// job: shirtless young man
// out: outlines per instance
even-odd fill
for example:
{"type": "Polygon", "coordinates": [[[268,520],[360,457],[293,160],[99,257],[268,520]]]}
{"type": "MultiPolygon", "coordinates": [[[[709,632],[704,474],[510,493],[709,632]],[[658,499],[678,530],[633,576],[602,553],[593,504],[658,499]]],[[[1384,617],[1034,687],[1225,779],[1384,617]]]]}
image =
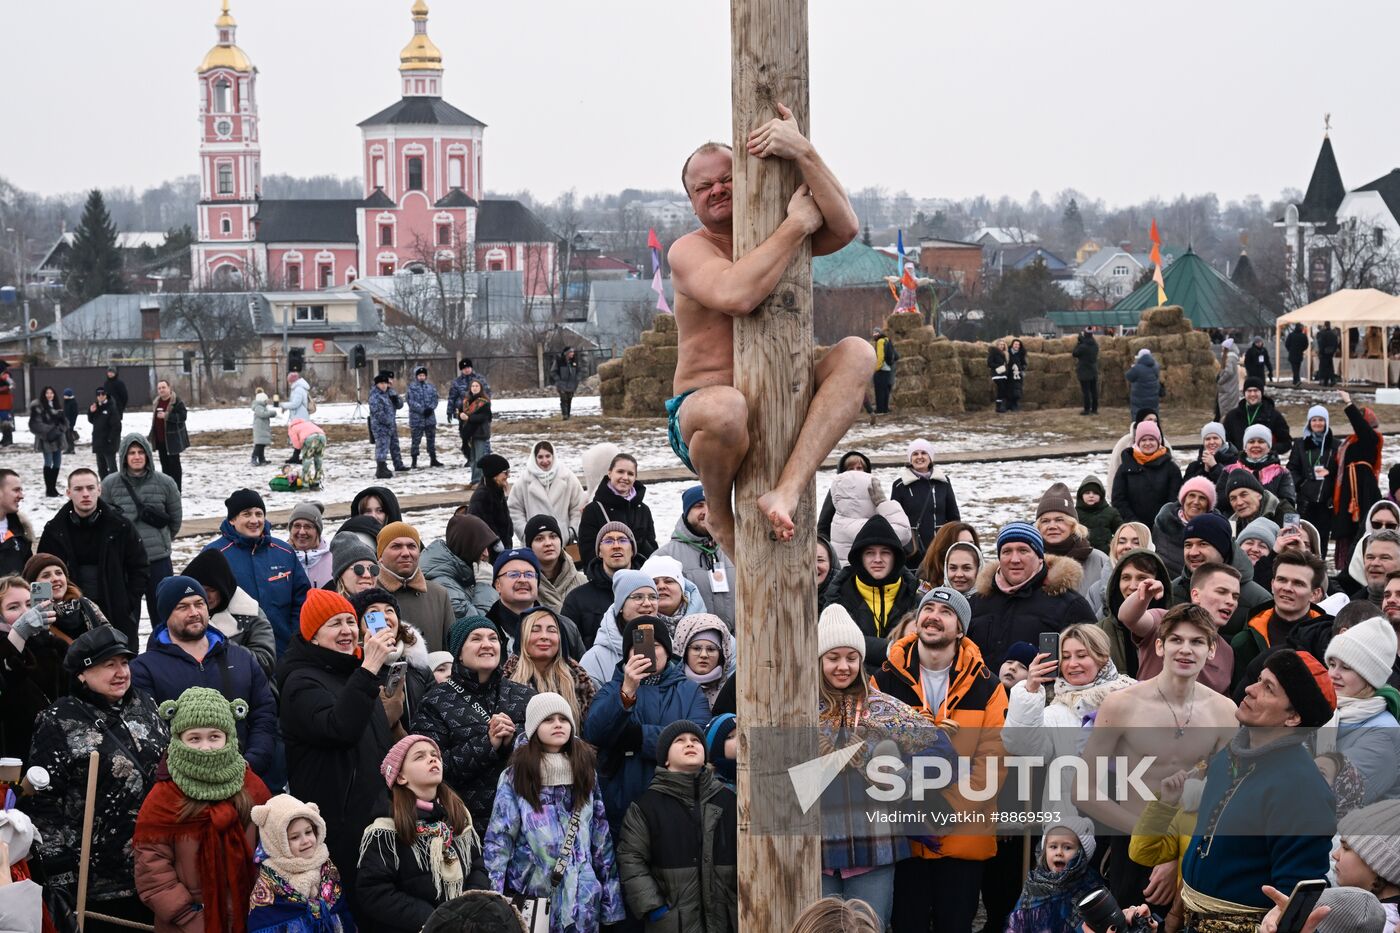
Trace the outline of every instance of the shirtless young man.
{"type": "MultiPolygon", "coordinates": [[[[1129,688],[1109,694],[1101,704],[1082,756],[1092,764],[1102,758],[1126,757],[1130,769],[1143,759],[1152,758],[1153,762],[1140,779],[1146,787],[1157,788],[1163,779],[1207,760],[1227,744],[1238,728],[1233,701],[1197,681],[1209,660],[1213,657],[1218,639],[1217,622],[1204,607],[1182,603],[1163,615],[1156,634],[1155,651],[1164,663],[1160,673],[1129,688]]],[[[1154,868],[1148,878],[1148,867],[1134,864],[1128,855],[1130,836],[1147,801],[1130,797],[1124,801],[1088,799],[1079,803],[1081,812],[1125,835],[1113,837],[1109,872],[1116,876],[1110,888],[1121,903],[1140,903],[1144,898],[1153,905],[1169,905],[1175,895],[1176,861],[1154,868]]]]}
{"type": "MultiPolygon", "coordinates": [[[[779,115],[751,133],[746,146],[750,156],[795,160],[804,180],[790,200],[786,218],[768,239],[736,262],[733,258],[732,217],[732,154],[728,146],[710,142],[697,149],[684,164],[681,178],[702,228],[675,241],[668,253],[675,289],[675,314],[679,337],[679,358],[673,386],[675,397],[666,402],[672,447],[683,462],[697,473],[705,490],[709,511],[706,525],[727,554],[734,557],[733,483],[750,447],[747,400],[734,386],[733,319],[753,312],[773,290],[804,240],[811,236],[813,255],[827,255],[847,245],[858,233],[858,220],[841,185],[800,130],[790,110],[778,103],[779,115]]],[[[807,416],[777,485],[757,501],[779,540],[790,540],[795,532],[793,518],[802,490],[859,413],[874,366],[874,351],[867,341],[852,336],[839,342],[815,368],[815,390],[807,416]]]]}

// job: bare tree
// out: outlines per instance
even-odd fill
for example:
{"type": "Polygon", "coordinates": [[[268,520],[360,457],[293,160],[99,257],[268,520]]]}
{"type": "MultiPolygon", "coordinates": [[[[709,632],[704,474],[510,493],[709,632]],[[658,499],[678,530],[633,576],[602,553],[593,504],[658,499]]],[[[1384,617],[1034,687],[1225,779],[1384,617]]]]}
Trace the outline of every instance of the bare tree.
{"type": "Polygon", "coordinates": [[[165,303],[160,314],[163,332],[178,333],[184,330],[194,338],[207,385],[212,385],[214,378],[214,365],[217,360],[222,370],[223,359],[242,356],[255,338],[252,315],[248,303],[250,295],[236,293],[216,295],[203,292],[192,291],[173,294],[165,303]]]}

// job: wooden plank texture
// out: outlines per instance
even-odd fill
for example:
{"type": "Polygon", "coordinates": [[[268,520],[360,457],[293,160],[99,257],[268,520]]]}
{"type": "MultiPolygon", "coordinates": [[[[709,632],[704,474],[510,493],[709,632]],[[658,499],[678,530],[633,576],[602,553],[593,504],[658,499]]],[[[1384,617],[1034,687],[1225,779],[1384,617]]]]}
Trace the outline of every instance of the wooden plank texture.
{"type": "MultiPolygon", "coordinates": [[[[816,592],[812,568],[815,544],[814,486],[809,483],[794,517],[797,531],[792,542],[775,542],[755,500],[775,486],[798,435],[813,393],[813,337],[810,245],[803,245],[771,295],[752,315],[734,321],[735,384],[748,401],[751,450],[736,479],[736,622],[739,660],[737,700],[740,731],[739,804],[739,912],[741,930],[774,933],[789,930],[800,909],[820,897],[820,843],[816,835],[751,833],[755,788],[789,780],[781,769],[756,774],[751,761],[753,730],[796,729],[815,724],[817,699],[816,592]]],[[[749,132],[777,115],[775,103],[788,105],[802,130],[808,130],[807,0],[732,0],[733,246],[736,260],[762,243],[786,217],[786,204],[801,180],[793,162],[750,158],[744,149],[749,132]]]]}

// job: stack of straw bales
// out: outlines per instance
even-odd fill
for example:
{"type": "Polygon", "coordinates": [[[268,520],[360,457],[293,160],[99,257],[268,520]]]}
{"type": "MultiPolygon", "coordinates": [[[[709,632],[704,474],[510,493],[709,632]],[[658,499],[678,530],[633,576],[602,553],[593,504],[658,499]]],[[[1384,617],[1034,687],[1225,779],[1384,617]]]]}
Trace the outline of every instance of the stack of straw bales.
{"type": "MultiPolygon", "coordinates": [[[[891,314],[884,328],[899,354],[891,409],[908,413],[960,413],[994,408],[994,393],[987,362],[989,343],[951,341],[936,335],[917,314],[891,314]]],[[[1098,337],[1101,404],[1106,407],[1127,407],[1127,386],[1123,377],[1141,347],[1150,347],[1161,368],[1168,401],[1172,406],[1209,407],[1214,399],[1216,365],[1206,333],[1193,331],[1180,307],[1171,306],[1145,311],[1137,337],[1098,337]]],[[[628,348],[621,357],[600,366],[602,404],[605,415],[630,417],[661,417],[663,401],[670,396],[677,357],[675,319],[668,315],[658,315],[653,330],[643,334],[641,345],[628,348]]],[[[1027,368],[1021,405],[1024,410],[1078,408],[1082,402],[1073,352],[1077,336],[1054,338],[1021,338],[1027,350],[1027,368]]],[[[825,350],[818,348],[816,358],[820,359],[825,350]]]]}

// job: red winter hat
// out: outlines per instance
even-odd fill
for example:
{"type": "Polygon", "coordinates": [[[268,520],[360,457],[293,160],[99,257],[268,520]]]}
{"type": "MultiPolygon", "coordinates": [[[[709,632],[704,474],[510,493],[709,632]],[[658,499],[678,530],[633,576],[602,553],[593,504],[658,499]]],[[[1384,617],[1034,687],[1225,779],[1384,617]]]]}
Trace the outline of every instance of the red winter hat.
{"type": "Polygon", "coordinates": [[[305,641],[310,642],[317,632],[333,617],[342,613],[355,615],[354,608],[344,597],[334,591],[312,588],[307,594],[300,612],[300,632],[305,641]]]}
{"type": "Polygon", "coordinates": [[[1304,728],[1320,728],[1331,719],[1337,705],[1336,693],[1325,666],[1308,652],[1281,649],[1273,652],[1265,662],[1265,668],[1274,674],[1289,699],[1290,704],[1301,719],[1300,726],[1304,728]]]}

